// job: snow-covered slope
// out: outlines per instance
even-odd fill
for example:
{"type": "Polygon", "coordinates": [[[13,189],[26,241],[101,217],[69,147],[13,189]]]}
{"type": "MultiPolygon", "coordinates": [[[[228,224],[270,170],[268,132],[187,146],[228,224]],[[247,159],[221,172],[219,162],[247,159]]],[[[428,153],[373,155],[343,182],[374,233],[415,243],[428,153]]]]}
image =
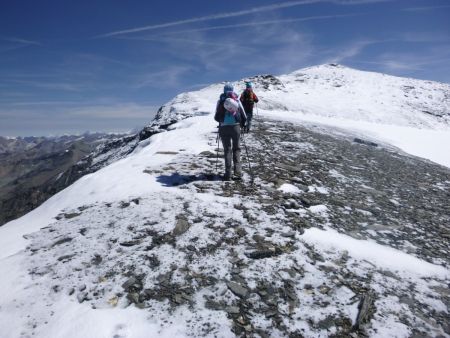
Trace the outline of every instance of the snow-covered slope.
{"type": "MultiPolygon", "coordinates": [[[[246,334],[284,336],[288,333],[316,337],[358,329],[359,324],[367,325],[365,333],[375,337],[405,337],[414,332],[411,323],[431,336],[446,335],[445,324],[440,321],[449,310],[442,296],[450,277],[446,259],[420,254],[422,250],[407,242],[394,249],[389,242],[354,238],[331,229],[335,222],[326,205],[312,203],[302,194],[333,195],[326,182],[291,165],[283,165],[297,175],[283,185],[257,180],[258,191],[221,183],[214,175],[216,128],[212,115],[222,83],[198,91],[179,95],[160,109],[157,115],[157,125],[171,125],[140,143],[131,154],[77,181],[28,214],[0,227],[0,328],[5,337],[163,337],[208,336],[229,337],[246,334]],[[377,312],[367,324],[361,318],[361,307],[372,306],[368,288],[384,297],[376,300],[377,312]],[[434,322],[422,316],[431,312],[435,314],[434,322]],[[307,219],[309,229],[298,225],[307,219]],[[312,176],[306,186],[303,175],[312,176]],[[271,203],[284,204],[278,210],[271,203]],[[321,223],[321,229],[314,228],[316,221],[321,223]]],[[[305,69],[287,76],[261,76],[252,78],[260,98],[259,113],[277,119],[317,121],[356,121],[380,127],[381,123],[398,128],[437,131],[449,134],[448,85],[373,74],[330,65],[305,69]]],[[[343,212],[370,217],[384,213],[374,208],[372,212],[341,205],[343,212]]],[[[384,224],[370,224],[369,233],[391,233],[384,224]]],[[[314,147],[308,142],[288,142],[290,149],[298,144],[305,152],[314,147]]],[[[334,170],[329,173],[330,180],[351,181],[334,170]]],[[[439,192],[448,188],[450,180],[437,183],[433,189],[439,192]]],[[[395,225],[393,232],[410,231],[410,224],[395,225]]],[[[380,192],[359,182],[366,191],[380,192]]],[[[393,205],[400,203],[393,195],[390,200],[393,205]]],[[[268,124],[274,134],[277,126],[268,124]]]]}
{"type": "MultiPolygon", "coordinates": [[[[285,120],[326,125],[336,127],[395,146],[410,154],[422,157],[443,165],[450,166],[450,152],[446,150],[445,144],[450,144],[450,84],[398,77],[377,73],[357,70],[334,64],[328,64],[304,69],[282,76],[263,75],[250,78],[255,84],[255,91],[261,99],[257,110],[261,115],[285,120]]],[[[204,114],[212,110],[224,83],[213,85],[199,91],[180,94],[160,109],[157,116],[158,120],[168,123],[191,116],[204,114]]],[[[244,88],[244,81],[234,82],[236,92],[240,93],[244,88]]]]}
{"type": "MultiPolygon", "coordinates": [[[[304,115],[343,119],[389,125],[446,130],[450,129],[450,85],[436,82],[397,77],[383,74],[356,70],[339,65],[329,64],[302,69],[287,75],[276,77],[269,75],[257,76],[249,79],[254,82],[256,92],[260,97],[259,110],[264,111],[272,111],[282,115],[304,115]]],[[[221,91],[223,83],[205,88],[199,91],[181,94],[161,108],[160,117],[168,123],[176,115],[181,118],[202,112],[206,107],[209,112],[213,103],[217,98],[217,93],[221,91]]],[[[244,90],[244,81],[234,82],[236,92],[244,90]]]]}
{"type": "MultiPolygon", "coordinates": [[[[426,158],[443,165],[450,166],[450,154],[443,145],[450,143],[450,85],[442,83],[398,77],[377,73],[356,70],[339,65],[330,64],[303,69],[290,74],[277,77],[266,75],[250,78],[255,84],[255,91],[261,99],[257,112],[264,116],[291,121],[315,123],[336,127],[395,146],[410,154],[426,158]]],[[[160,109],[157,116],[166,123],[210,111],[224,84],[216,84],[199,91],[180,94],[160,109]]],[[[237,92],[244,90],[243,81],[233,83],[237,92]]]]}
{"type": "Polygon", "coordinates": [[[376,73],[360,71],[337,65],[325,65],[297,71],[291,74],[279,77],[285,90],[266,95],[268,99],[284,103],[287,110],[292,111],[299,111],[306,114],[383,124],[424,128],[448,129],[450,125],[450,86],[446,84],[412,79],[402,78],[376,73]]]}

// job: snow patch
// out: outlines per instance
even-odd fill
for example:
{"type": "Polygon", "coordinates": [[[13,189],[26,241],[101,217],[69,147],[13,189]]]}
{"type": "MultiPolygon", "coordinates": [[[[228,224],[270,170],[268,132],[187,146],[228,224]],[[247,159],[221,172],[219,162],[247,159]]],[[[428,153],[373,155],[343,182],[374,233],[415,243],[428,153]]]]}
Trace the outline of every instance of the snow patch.
{"type": "Polygon", "coordinates": [[[389,247],[378,244],[369,240],[358,240],[346,235],[339,233],[333,229],[322,230],[315,228],[306,229],[303,236],[304,240],[320,247],[325,250],[331,247],[341,251],[347,251],[353,257],[360,260],[366,260],[376,265],[381,268],[390,270],[395,272],[402,271],[407,273],[424,277],[433,276],[441,278],[446,278],[450,277],[450,271],[444,267],[432,264],[400,251],[389,247]]]}
{"type": "Polygon", "coordinates": [[[313,205],[315,206],[310,206],[309,209],[312,213],[317,214],[326,215],[326,214],[328,211],[328,209],[326,205],[313,205]]]}
{"type": "Polygon", "coordinates": [[[277,189],[285,193],[288,193],[297,194],[301,192],[301,190],[295,186],[291,184],[285,183],[284,183],[277,189]]]}

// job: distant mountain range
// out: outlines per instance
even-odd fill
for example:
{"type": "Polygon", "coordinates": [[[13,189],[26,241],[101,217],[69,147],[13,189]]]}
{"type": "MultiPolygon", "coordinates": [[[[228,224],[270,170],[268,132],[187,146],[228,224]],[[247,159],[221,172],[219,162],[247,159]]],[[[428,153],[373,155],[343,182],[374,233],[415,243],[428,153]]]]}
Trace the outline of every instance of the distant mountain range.
{"type": "Polygon", "coordinates": [[[54,137],[0,137],[0,225],[25,213],[38,206],[49,197],[66,186],[71,180],[67,181],[60,180],[66,171],[92,152],[100,145],[124,136],[122,135],[99,133],[86,133],[82,135],[69,135],[54,137]]]}

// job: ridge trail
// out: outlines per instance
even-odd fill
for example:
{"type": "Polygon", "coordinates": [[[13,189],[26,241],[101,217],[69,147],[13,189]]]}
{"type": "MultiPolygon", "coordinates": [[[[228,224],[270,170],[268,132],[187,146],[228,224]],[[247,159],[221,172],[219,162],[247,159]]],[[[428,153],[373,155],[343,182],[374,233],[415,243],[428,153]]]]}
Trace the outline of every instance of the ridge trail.
{"type": "MultiPolygon", "coordinates": [[[[135,306],[153,323],[158,323],[157,333],[162,336],[247,337],[291,336],[302,337],[375,335],[402,336],[413,335],[450,336],[448,317],[450,298],[447,286],[449,275],[449,209],[450,169],[378,146],[355,142],[351,139],[317,132],[295,124],[258,118],[251,133],[245,135],[253,170],[256,176],[254,188],[247,184],[250,176],[245,165],[244,182],[221,182],[215,174],[216,152],[216,134],[208,135],[210,150],[192,154],[176,151],[159,151],[159,155],[175,156],[168,164],[149,166],[143,171],[161,185],[161,191],[113,203],[95,203],[61,213],[49,227],[26,236],[31,241],[25,252],[28,271],[48,305],[43,312],[39,304],[27,301],[26,292],[18,297],[25,300],[17,307],[27,307],[30,314],[25,332],[29,335],[45,332],[45,322],[59,311],[56,300],[67,297],[73,302],[89,304],[94,309],[135,306]]],[[[127,323],[117,323],[123,331],[127,323]]],[[[127,337],[118,333],[115,337],[127,337]]]]}

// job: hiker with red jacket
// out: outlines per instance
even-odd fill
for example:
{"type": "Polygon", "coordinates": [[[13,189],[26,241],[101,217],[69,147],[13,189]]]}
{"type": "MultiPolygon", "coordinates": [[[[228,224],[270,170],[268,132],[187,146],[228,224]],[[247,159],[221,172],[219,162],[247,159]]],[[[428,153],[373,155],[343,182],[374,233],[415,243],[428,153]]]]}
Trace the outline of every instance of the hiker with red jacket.
{"type": "Polygon", "coordinates": [[[246,88],[242,93],[240,97],[240,100],[247,116],[247,122],[245,130],[247,132],[251,131],[250,130],[251,124],[253,116],[253,110],[254,104],[258,102],[259,100],[255,93],[253,91],[253,86],[252,82],[246,82],[246,88]]]}
{"type": "Polygon", "coordinates": [[[239,100],[237,95],[233,90],[233,86],[227,83],[224,87],[224,91],[221,95],[216,107],[215,119],[219,124],[219,135],[223,143],[225,164],[225,174],[223,179],[228,182],[231,178],[231,167],[233,162],[234,179],[241,179],[242,175],[242,170],[240,156],[240,138],[241,128],[244,128],[247,118],[244,110],[239,100]]]}

